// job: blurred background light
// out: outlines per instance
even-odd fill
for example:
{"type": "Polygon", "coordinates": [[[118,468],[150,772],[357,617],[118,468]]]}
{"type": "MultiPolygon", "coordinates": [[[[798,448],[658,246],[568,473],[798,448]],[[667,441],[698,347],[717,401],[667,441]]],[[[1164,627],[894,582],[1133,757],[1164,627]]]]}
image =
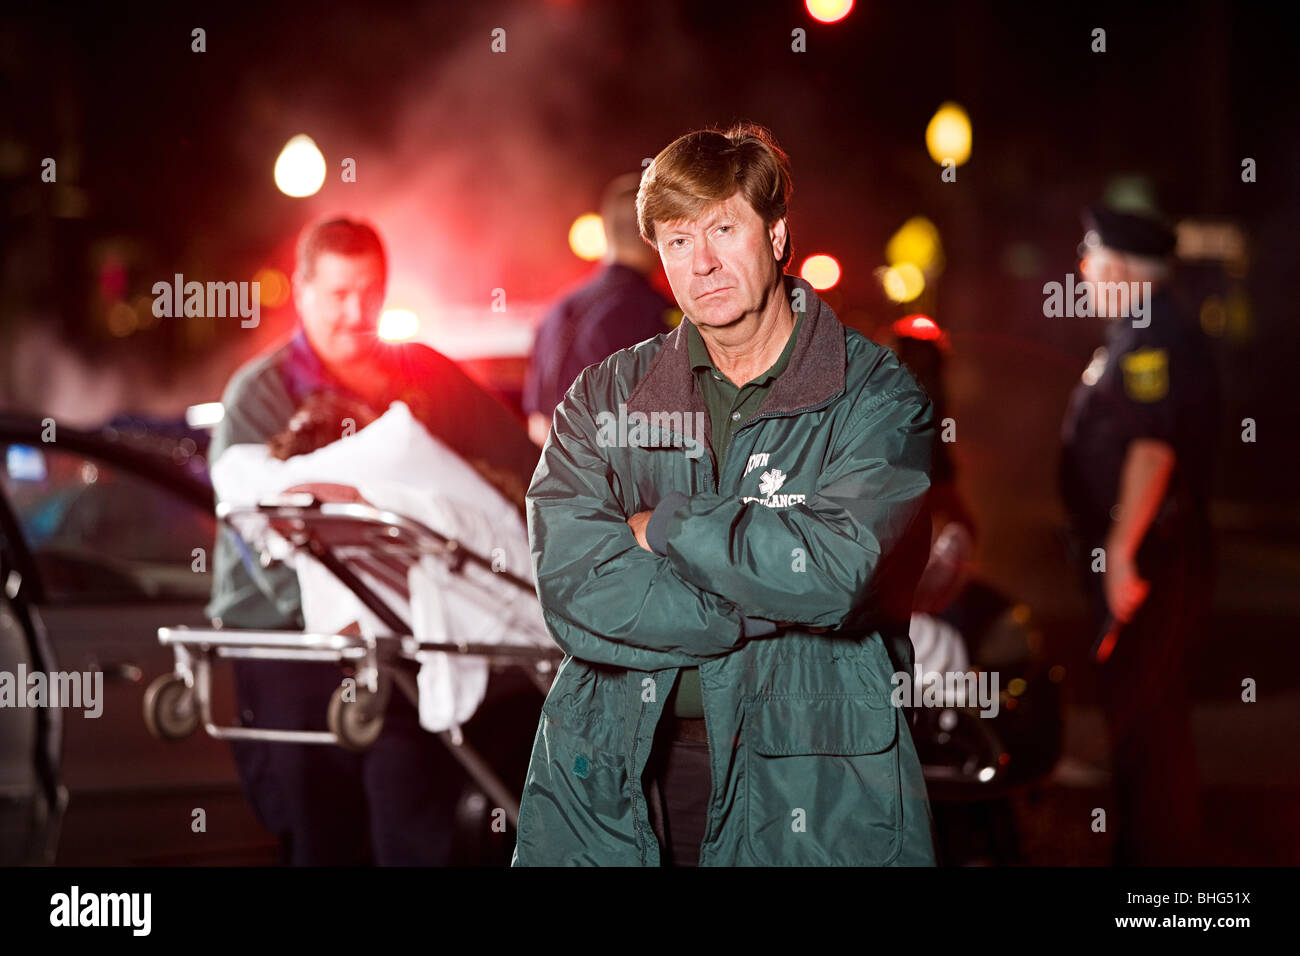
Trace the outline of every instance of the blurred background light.
{"type": "Polygon", "coordinates": [[[197,429],[213,427],[224,418],[224,408],[221,402],[208,402],[192,405],[186,408],[185,415],[186,424],[190,427],[197,429]]]}
{"type": "Polygon", "coordinates": [[[949,158],[959,167],[968,160],[971,150],[972,131],[969,116],[961,106],[953,102],[945,102],[938,109],[927,125],[925,136],[927,148],[932,159],[938,164],[949,158]]]}
{"type": "Polygon", "coordinates": [[[800,274],[813,288],[820,291],[832,288],[838,283],[841,277],[841,268],[839,263],[834,257],[827,254],[817,254],[809,257],[804,261],[800,274]]]}
{"type": "Polygon", "coordinates": [[[914,263],[904,262],[895,266],[891,266],[878,271],[883,290],[888,298],[898,303],[914,301],[925,289],[925,280],[921,271],[914,263]]]}
{"type": "Polygon", "coordinates": [[[606,241],[602,218],[598,214],[589,213],[578,217],[571,226],[568,237],[570,248],[579,258],[589,261],[599,260],[606,252],[606,241]]]}
{"type": "Polygon", "coordinates": [[[326,169],[324,157],[312,139],[304,134],[299,134],[289,140],[277,158],[274,169],[274,177],[277,187],[288,196],[299,198],[310,196],[319,191],[325,181],[326,169]]]}
{"type": "Polygon", "coordinates": [[[813,18],[824,23],[834,23],[844,18],[853,8],[855,0],[806,0],[806,9],[813,18]]]}
{"type": "Polygon", "coordinates": [[[282,270],[271,267],[267,267],[258,271],[253,277],[253,281],[258,283],[259,302],[261,307],[272,309],[282,307],[288,300],[291,292],[289,279],[282,270]]]}
{"type": "Polygon", "coordinates": [[[941,244],[937,227],[925,217],[917,216],[907,220],[889,240],[885,250],[886,260],[892,267],[907,262],[913,263],[928,275],[940,271],[941,261],[941,244]]]}
{"type": "Polygon", "coordinates": [[[916,313],[897,320],[892,324],[892,330],[895,335],[901,338],[910,338],[934,342],[942,348],[946,349],[948,345],[948,339],[946,334],[933,319],[928,316],[916,313]]]}
{"type": "Polygon", "coordinates": [[[110,333],[116,337],[124,337],[136,331],[139,326],[138,316],[134,308],[125,301],[118,301],[110,307],[107,317],[107,326],[110,333]]]}
{"type": "Polygon", "coordinates": [[[385,309],[381,315],[378,328],[379,337],[385,341],[395,342],[407,340],[415,337],[419,330],[419,320],[415,313],[406,309],[385,309]]]}

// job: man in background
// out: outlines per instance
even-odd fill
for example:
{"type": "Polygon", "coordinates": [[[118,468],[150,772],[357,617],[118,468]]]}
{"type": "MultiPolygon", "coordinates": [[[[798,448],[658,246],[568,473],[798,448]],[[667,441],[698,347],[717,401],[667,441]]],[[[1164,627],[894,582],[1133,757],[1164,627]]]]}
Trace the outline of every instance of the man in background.
{"type": "MultiPolygon", "coordinates": [[[[378,235],[367,224],[335,218],[309,227],[300,242],[292,289],[300,323],[291,340],[237,370],[223,396],[224,417],[214,432],[209,457],[212,464],[232,444],[264,443],[283,431],[308,396],[325,390],[381,414],[395,400],[403,400],[426,428],[463,458],[509,484],[527,485],[538,456],[521,423],[446,357],[420,343],[385,343],[376,334],[387,281],[387,256],[378,235]]],[[[466,777],[439,739],[420,729],[415,708],[400,694],[392,694],[380,739],[360,755],[330,746],[240,741],[233,745],[247,796],[265,825],[282,838],[285,860],[297,865],[399,864],[434,865],[450,863],[455,810],[466,777]]],[[[220,533],[214,555],[213,597],[205,612],[217,626],[253,629],[303,630],[301,602],[296,573],[280,564],[262,569],[228,531],[220,533]]],[[[277,661],[236,661],[235,674],[240,719],[244,726],[323,731],[328,702],[343,675],[326,664],[277,661]]],[[[340,420],[337,435],[342,437],[349,424],[340,420]]]]}
{"type": "Polygon", "coordinates": [[[528,416],[529,435],[539,447],[546,441],[555,407],[581,371],[620,350],[669,330],[681,318],[675,307],[650,284],[649,278],[659,266],[658,256],[640,238],[635,201],[641,174],[632,173],[616,178],[607,186],[600,209],[607,243],[601,271],[561,299],[550,310],[538,329],[524,387],[523,408],[528,416]]]}

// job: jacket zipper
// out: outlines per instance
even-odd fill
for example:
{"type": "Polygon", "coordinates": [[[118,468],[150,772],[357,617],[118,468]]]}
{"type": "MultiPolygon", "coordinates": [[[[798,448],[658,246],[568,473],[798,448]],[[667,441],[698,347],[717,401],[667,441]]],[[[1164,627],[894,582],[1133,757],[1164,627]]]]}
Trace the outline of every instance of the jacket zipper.
{"type": "MultiPolygon", "coordinates": [[[[714,826],[714,796],[715,788],[714,753],[708,719],[708,709],[703,687],[703,668],[700,667],[700,678],[701,709],[703,713],[706,731],[706,745],[708,752],[708,763],[710,774],[710,789],[706,806],[706,820],[705,829],[701,839],[700,856],[697,865],[703,865],[704,846],[708,841],[714,826]]],[[[721,469],[721,461],[712,468],[712,484],[715,494],[719,494],[721,469]]]]}
{"type": "MultiPolygon", "coordinates": [[[[715,820],[714,807],[714,795],[716,787],[714,768],[714,751],[708,717],[708,708],[701,675],[700,687],[701,703],[706,729],[706,743],[709,752],[710,788],[707,806],[705,829],[701,841],[699,865],[704,865],[704,848],[713,832],[715,820]]],[[[761,420],[789,415],[796,415],[818,410],[829,405],[839,395],[835,395],[818,404],[786,412],[773,412],[755,416],[738,427],[728,443],[728,452],[734,444],[736,436],[739,432],[761,420]]],[[[720,494],[721,462],[714,469],[712,485],[714,494],[720,494]]]]}
{"type": "MultiPolygon", "coordinates": [[[[646,865],[646,849],[647,839],[641,825],[640,819],[634,813],[634,826],[637,833],[642,866],[646,865]]],[[[641,773],[635,776],[636,785],[632,788],[636,801],[643,805],[648,819],[649,812],[640,781],[644,774],[644,768],[641,773]]],[[[633,736],[634,754],[638,751],[641,745],[639,731],[644,719],[644,702],[639,712],[633,736]]],[[[636,761],[634,757],[632,770],[636,770],[636,761]]],[[[650,836],[654,836],[652,825],[650,836]]],[[[661,861],[662,865],[662,848],[660,848],[661,861]]]]}

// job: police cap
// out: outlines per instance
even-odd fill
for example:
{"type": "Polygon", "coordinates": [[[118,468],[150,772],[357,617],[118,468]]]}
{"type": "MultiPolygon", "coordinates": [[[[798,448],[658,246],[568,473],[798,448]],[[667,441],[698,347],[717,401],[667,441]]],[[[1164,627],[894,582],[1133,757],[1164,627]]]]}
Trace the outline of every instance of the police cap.
{"type": "Polygon", "coordinates": [[[1176,234],[1163,219],[1154,214],[1134,211],[1122,211],[1103,203],[1095,203],[1086,209],[1083,216],[1085,227],[1096,234],[1100,244],[1116,251],[1151,258],[1163,258],[1172,255],[1176,245],[1176,234]]]}

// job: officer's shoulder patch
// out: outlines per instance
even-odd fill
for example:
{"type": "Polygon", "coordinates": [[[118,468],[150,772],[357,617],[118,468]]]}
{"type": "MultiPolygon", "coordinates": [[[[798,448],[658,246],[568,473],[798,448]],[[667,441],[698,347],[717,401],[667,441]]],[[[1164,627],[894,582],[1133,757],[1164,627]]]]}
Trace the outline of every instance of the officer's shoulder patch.
{"type": "Polygon", "coordinates": [[[1166,348],[1139,348],[1122,356],[1120,362],[1123,372],[1124,388],[1127,395],[1134,401],[1148,403],[1160,401],[1167,395],[1169,386],[1168,369],[1168,354],[1166,348]]]}

